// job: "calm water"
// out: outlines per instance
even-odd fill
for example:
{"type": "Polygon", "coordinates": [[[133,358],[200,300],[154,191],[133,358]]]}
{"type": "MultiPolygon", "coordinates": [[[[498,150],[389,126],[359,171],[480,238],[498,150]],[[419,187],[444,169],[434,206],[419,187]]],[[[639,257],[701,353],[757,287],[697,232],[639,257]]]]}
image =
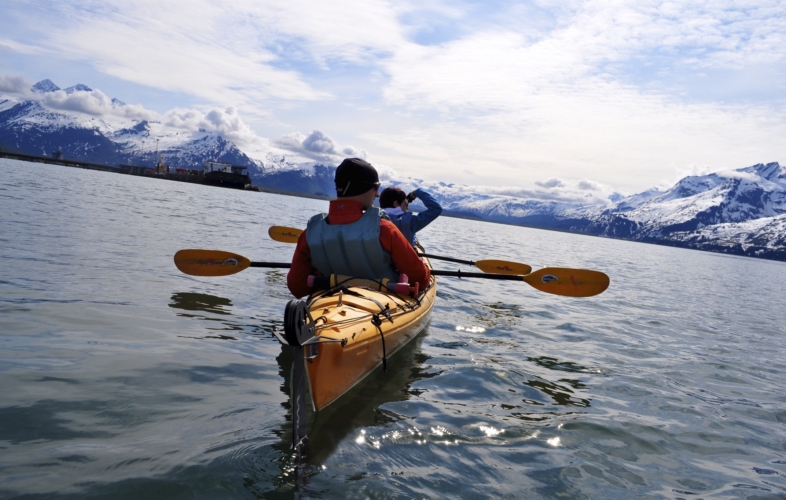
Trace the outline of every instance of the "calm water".
{"type": "Polygon", "coordinates": [[[312,422],[309,455],[296,478],[289,450],[289,400],[286,386],[292,360],[270,333],[282,326],[283,308],[289,297],[283,271],[251,269],[225,278],[195,278],[178,273],[171,257],[181,248],[224,249],[258,260],[289,260],[294,247],[270,241],[266,229],[275,224],[303,227],[310,214],[327,208],[323,201],[237,191],[0,159],[0,247],[4,266],[0,278],[0,498],[525,498],[786,498],[786,344],[784,340],[786,264],[442,217],[420,234],[430,253],[469,258],[502,258],[542,266],[584,267],[609,273],[612,286],[601,296],[581,300],[543,294],[523,283],[442,279],[430,327],[389,361],[389,372],[378,373],[312,422]]]}

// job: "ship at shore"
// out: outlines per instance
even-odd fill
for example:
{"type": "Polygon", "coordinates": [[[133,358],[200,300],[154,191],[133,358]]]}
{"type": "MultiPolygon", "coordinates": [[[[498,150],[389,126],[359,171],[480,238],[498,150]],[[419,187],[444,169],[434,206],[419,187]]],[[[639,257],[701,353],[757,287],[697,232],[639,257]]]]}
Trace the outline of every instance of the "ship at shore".
{"type": "Polygon", "coordinates": [[[247,168],[243,166],[234,166],[228,163],[220,163],[216,161],[205,161],[202,179],[202,183],[216,186],[240,189],[248,189],[251,184],[251,180],[248,174],[243,172],[247,168]]]}
{"type": "Polygon", "coordinates": [[[202,170],[182,168],[177,168],[166,165],[160,155],[157,164],[153,167],[123,164],[117,166],[83,161],[79,160],[66,159],[61,151],[56,151],[48,156],[43,156],[7,151],[0,148],[0,157],[36,163],[56,164],[71,167],[150,177],[184,182],[188,182],[228,188],[259,191],[258,187],[253,185],[249,175],[244,172],[247,167],[212,161],[206,161],[202,170]]]}

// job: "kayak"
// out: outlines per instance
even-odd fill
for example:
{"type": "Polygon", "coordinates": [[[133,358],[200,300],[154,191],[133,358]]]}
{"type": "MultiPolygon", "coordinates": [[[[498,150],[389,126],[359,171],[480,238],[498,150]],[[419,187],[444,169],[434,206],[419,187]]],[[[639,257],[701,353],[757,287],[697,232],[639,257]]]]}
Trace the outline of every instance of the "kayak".
{"type": "MultiPolygon", "coordinates": [[[[436,295],[435,275],[502,280],[522,281],[543,292],[572,297],[589,297],[600,294],[608,288],[610,281],[606,274],[593,270],[549,267],[533,272],[527,264],[488,260],[475,262],[436,256],[432,258],[478,266],[484,273],[434,270],[421,246],[418,251],[424,262],[432,271],[428,287],[424,290],[409,286],[408,280],[402,273],[398,283],[338,276],[308,277],[312,292],[306,300],[290,300],[285,307],[283,332],[277,330],[272,332],[282,344],[292,349],[292,368],[290,382],[292,417],[292,447],[298,457],[303,455],[307,441],[308,406],[317,411],[322,410],[348,392],[381,365],[386,371],[388,358],[418,335],[427,326],[436,295]]],[[[270,268],[291,268],[289,262],[253,262],[238,254],[215,250],[185,249],[175,253],[175,263],[182,272],[196,276],[229,276],[251,267],[270,268]]],[[[295,230],[285,228],[284,241],[272,227],[270,233],[278,241],[296,242],[295,230]]]]}
{"type": "MultiPolygon", "coordinates": [[[[406,276],[400,275],[398,283],[338,276],[308,278],[312,293],[306,300],[292,300],[287,303],[284,315],[284,330],[272,332],[282,344],[292,349],[293,362],[290,383],[292,411],[292,443],[296,454],[302,454],[307,441],[308,405],[318,411],[331,404],[359,383],[381,365],[386,370],[388,358],[420,333],[428,323],[437,290],[435,275],[501,280],[522,281],[543,292],[572,297],[589,297],[600,294],[608,288],[610,281],[606,274],[593,270],[549,267],[531,273],[531,267],[525,264],[489,260],[473,262],[445,257],[431,256],[438,259],[475,265],[485,273],[434,270],[422,248],[416,248],[424,262],[432,271],[429,286],[424,290],[409,286],[406,276]]],[[[184,273],[195,276],[229,276],[251,267],[268,268],[291,268],[289,262],[253,262],[238,254],[216,250],[185,249],[175,253],[175,265],[184,273]]],[[[292,231],[286,230],[286,237],[295,242],[295,235],[292,231]]]]}
{"type": "MultiPolygon", "coordinates": [[[[421,332],[427,324],[436,296],[437,285],[433,275],[426,290],[413,290],[403,283],[398,286],[377,281],[335,276],[323,279],[322,290],[315,291],[305,301],[290,301],[285,312],[285,328],[283,342],[303,348],[295,350],[295,363],[299,364],[297,357],[302,356],[313,408],[318,411],[329,405],[355,386],[381,365],[386,369],[387,359],[421,332]]],[[[431,268],[430,261],[423,260],[431,268]]]]}

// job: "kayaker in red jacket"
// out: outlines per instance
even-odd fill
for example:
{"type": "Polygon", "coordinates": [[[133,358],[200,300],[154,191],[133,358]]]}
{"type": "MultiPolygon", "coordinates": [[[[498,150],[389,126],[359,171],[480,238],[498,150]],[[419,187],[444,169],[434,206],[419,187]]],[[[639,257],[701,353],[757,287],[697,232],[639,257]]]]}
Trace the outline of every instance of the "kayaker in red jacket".
{"type": "Polygon", "coordinates": [[[311,218],[305,231],[300,235],[287,279],[288,287],[295,297],[300,298],[312,293],[307,281],[309,275],[316,274],[326,275],[333,274],[375,279],[387,278],[398,282],[398,273],[406,274],[411,285],[418,283],[421,290],[429,285],[430,272],[406,238],[381,210],[373,206],[375,198],[379,196],[379,177],[374,167],[364,160],[353,158],[344,160],[336,170],[335,178],[337,198],[330,201],[329,214],[318,214],[311,218]]]}

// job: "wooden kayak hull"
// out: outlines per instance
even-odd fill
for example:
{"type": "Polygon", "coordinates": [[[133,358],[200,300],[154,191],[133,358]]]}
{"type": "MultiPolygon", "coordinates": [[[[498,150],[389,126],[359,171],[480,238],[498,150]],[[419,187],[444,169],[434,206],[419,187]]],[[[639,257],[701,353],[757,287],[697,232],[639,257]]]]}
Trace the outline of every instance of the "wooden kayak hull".
{"type": "Polygon", "coordinates": [[[383,363],[383,356],[389,357],[420,333],[428,324],[436,296],[436,283],[433,277],[429,288],[416,299],[388,292],[352,287],[345,293],[311,297],[309,304],[309,310],[316,323],[316,335],[319,341],[303,349],[313,405],[316,411],[326,407],[359,383],[383,363]],[[389,317],[380,310],[387,304],[389,317]]]}

